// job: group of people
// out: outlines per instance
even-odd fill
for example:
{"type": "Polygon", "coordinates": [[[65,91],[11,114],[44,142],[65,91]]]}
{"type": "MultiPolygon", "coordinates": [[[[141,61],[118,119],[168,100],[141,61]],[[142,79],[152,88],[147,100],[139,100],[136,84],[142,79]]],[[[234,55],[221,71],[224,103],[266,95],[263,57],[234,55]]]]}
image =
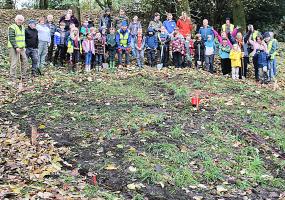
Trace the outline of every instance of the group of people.
{"type": "Polygon", "coordinates": [[[203,68],[211,73],[215,72],[214,58],[217,54],[220,59],[222,72],[225,77],[230,76],[234,79],[247,78],[248,65],[252,56],[256,81],[267,83],[273,79],[277,73],[276,55],[278,48],[278,43],[274,36],[273,32],[266,32],[262,34],[249,24],[247,32],[241,32],[239,27],[235,27],[228,17],[220,32],[209,26],[207,18],[203,20],[203,25],[198,30],[193,40],[194,28],[190,18],[184,11],[176,22],[170,12],[165,21],[161,22],[159,13],[155,13],[153,20],[149,23],[145,34],[137,15],[131,20],[127,17],[124,9],[120,9],[119,15],[115,17],[111,16],[111,11],[107,8],[99,20],[97,27],[87,14],[81,24],[69,9],[60,19],[58,24],[54,23],[53,16],[42,17],[37,21],[32,19],[28,21],[28,27],[24,28],[24,19],[23,15],[17,15],[14,23],[9,27],[8,44],[11,64],[10,73],[12,79],[16,80],[17,65],[21,64],[22,79],[27,79],[28,59],[32,60],[32,76],[41,75],[41,68],[49,63],[57,67],[68,65],[72,71],[80,70],[83,64],[86,72],[90,72],[92,68],[99,72],[106,62],[109,69],[123,68],[123,64],[128,68],[132,59],[136,60],[137,68],[144,68],[145,60],[144,56],[146,52],[148,66],[155,67],[159,64],[163,67],[167,67],[172,64],[178,68],[186,67],[203,68]]]}

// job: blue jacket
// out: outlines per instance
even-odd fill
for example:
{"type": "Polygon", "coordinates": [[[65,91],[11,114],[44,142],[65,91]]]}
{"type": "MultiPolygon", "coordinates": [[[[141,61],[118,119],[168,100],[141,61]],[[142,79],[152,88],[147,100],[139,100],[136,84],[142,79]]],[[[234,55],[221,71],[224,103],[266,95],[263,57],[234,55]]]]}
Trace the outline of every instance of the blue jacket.
{"type": "Polygon", "coordinates": [[[54,45],[63,45],[67,46],[67,41],[69,36],[69,32],[65,30],[63,31],[60,29],[59,29],[55,32],[54,37],[54,45]],[[61,32],[64,32],[64,38],[61,38],[61,32]]]}
{"type": "Polygon", "coordinates": [[[225,59],[230,57],[229,56],[231,48],[229,45],[223,46],[224,45],[220,45],[219,48],[219,57],[220,55],[221,59],[225,59]]]}
{"type": "Polygon", "coordinates": [[[116,34],[116,39],[117,47],[118,49],[122,49],[129,48],[131,43],[131,36],[129,30],[123,31],[121,28],[116,34]],[[128,34],[127,45],[127,47],[124,47],[120,45],[120,32],[124,37],[127,33],[128,34]]]}
{"type": "Polygon", "coordinates": [[[145,42],[145,46],[146,48],[155,49],[158,47],[158,41],[157,36],[154,31],[154,29],[150,27],[149,29],[148,27],[148,31],[145,42]],[[151,35],[148,33],[150,32],[154,33],[151,35]]]}
{"type": "Polygon", "coordinates": [[[208,41],[207,40],[207,36],[210,35],[212,36],[212,40],[214,40],[214,33],[211,26],[206,27],[208,28],[200,27],[199,32],[200,35],[201,33],[201,36],[204,42],[208,41]]]}
{"type": "Polygon", "coordinates": [[[174,20],[168,21],[170,20],[165,20],[163,23],[163,25],[166,29],[169,34],[173,33],[176,26],[176,22],[174,20]]]}
{"type": "Polygon", "coordinates": [[[213,48],[213,54],[215,54],[216,48],[215,41],[213,40],[209,41],[206,41],[205,44],[205,54],[206,56],[207,48],[213,48]]]}

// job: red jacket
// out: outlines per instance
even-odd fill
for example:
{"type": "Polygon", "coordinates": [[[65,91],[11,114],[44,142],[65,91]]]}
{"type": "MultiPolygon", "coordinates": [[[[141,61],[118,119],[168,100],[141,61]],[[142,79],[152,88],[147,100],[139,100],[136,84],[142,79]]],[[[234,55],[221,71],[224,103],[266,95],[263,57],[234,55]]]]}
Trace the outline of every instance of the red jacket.
{"type": "Polygon", "coordinates": [[[181,17],[177,22],[177,26],[179,29],[180,34],[183,35],[184,39],[188,34],[190,34],[192,30],[192,24],[190,20],[190,18],[188,18],[184,21],[181,17]]]}

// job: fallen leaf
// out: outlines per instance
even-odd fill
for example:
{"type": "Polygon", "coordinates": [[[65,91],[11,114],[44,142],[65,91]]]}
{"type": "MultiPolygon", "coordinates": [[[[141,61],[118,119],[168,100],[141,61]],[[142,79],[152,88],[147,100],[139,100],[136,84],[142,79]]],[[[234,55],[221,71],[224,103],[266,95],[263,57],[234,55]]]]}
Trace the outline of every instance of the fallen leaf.
{"type": "Polygon", "coordinates": [[[218,185],[217,187],[216,185],[217,194],[220,195],[224,192],[225,192],[229,191],[222,185],[218,185]]]}
{"type": "Polygon", "coordinates": [[[203,198],[203,196],[193,196],[193,199],[196,200],[202,200],[203,198]]]}
{"type": "Polygon", "coordinates": [[[130,172],[136,172],[137,170],[135,167],[131,166],[128,168],[130,172]]]}
{"type": "Polygon", "coordinates": [[[108,170],[116,170],[119,168],[114,164],[110,164],[106,166],[105,169],[108,170]]]}

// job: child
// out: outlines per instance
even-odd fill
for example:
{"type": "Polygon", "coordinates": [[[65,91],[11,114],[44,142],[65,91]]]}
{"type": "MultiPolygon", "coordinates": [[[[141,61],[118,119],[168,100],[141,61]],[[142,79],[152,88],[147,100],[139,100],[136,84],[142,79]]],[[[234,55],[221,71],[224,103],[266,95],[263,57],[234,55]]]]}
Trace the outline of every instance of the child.
{"type": "Polygon", "coordinates": [[[111,27],[110,30],[110,34],[107,35],[107,48],[109,55],[109,63],[110,61],[109,65],[110,69],[115,69],[115,57],[117,44],[116,43],[116,36],[115,31],[116,31],[114,27],[111,27]]]}
{"type": "Polygon", "coordinates": [[[137,35],[134,40],[135,49],[137,58],[137,64],[139,68],[143,68],[144,66],[144,52],[145,42],[145,38],[142,33],[142,28],[138,28],[137,35]]]}
{"type": "Polygon", "coordinates": [[[73,28],[71,31],[68,41],[67,49],[67,53],[71,54],[70,55],[71,72],[72,71],[74,72],[79,69],[79,66],[80,56],[82,52],[82,48],[81,41],[79,36],[79,32],[78,28],[73,28]]]}
{"type": "Polygon", "coordinates": [[[106,63],[105,52],[106,54],[106,48],[107,34],[107,30],[106,26],[102,26],[99,30],[100,30],[101,35],[104,46],[104,52],[103,56],[102,63],[106,63]]]}
{"type": "Polygon", "coordinates": [[[198,70],[200,66],[203,66],[204,60],[204,56],[205,46],[203,41],[202,40],[201,34],[197,34],[196,37],[196,41],[194,43],[195,55],[194,53],[195,64],[195,68],[198,70]]]}
{"type": "Polygon", "coordinates": [[[160,60],[162,64],[163,62],[163,67],[167,67],[168,66],[169,52],[169,46],[171,38],[170,37],[165,27],[163,26],[161,27],[161,31],[162,32],[158,33],[158,38],[160,46],[160,60]]]}
{"type": "Polygon", "coordinates": [[[239,79],[239,69],[241,66],[242,53],[238,45],[239,44],[234,44],[232,50],[230,52],[229,57],[231,61],[232,71],[232,77],[235,81],[235,79],[239,79]]]}
{"type": "Polygon", "coordinates": [[[255,75],[256,81],[259,81],[262,76],[258,73],[261,71],[260,68],[263,63],[258,63],[259,55],[260,52],[264,52],[268,53],[267,50],[267,46],[265,42],[264,42],[262,37],[261,36],[257,36],[255,41],[250,38],[248,39],[249,43],[253,46],[253,50],[252,54],[254,55],[253,58],[255,70],[255,75]]]}
{"type": "Polygon", "coordinates": [[[95,50],[95,61],[96,71],[98,72],[100,68],[102,65],[104,53],[104,47],[105,43],[103,38],[102,37],[100,32],[97,32],[95,36],[95,42],[94,40],[95,50]]]}
{"type": "Polygon", "coordinates": [[[213,74],[214,72],[214,63],[215,47],[216,49],[214,39],[213,40],[212,35],[208,35],[207,37],[207,41],[205,43],[205,62],[207,71],[213,74]]]}
{"type": "Polygon", "coordinates": [[[191,34],[190,34],[188,35],[187,35],[185,43],[185,52],[186,56],[185,54],[184,66],[191,67],[192,67],[192,58],[194,53],[193,51],[194,47],[194,43],[192,39],[191,38],[191,34]]]}
{"type": "Polygon", "coordinates": [[[184,41],[178,31],[178,29],[176,29],[173,34],[173,37],[170,43],[170,55],[173,59],[174,65],[177,69],[178,68],[182,67],[182,56],[184,55],[185,51],[184,45],[184,41]]]}
{"type": "Polygon", "coordinates": [[[90,28],[88,27],[89,23],[86,19],[83,23],[81,28],[80,29],[80,33],[82,37],[82,39],[85,39],[88,33],[90,33],[90,28]]]}
{"type": "Polygon", "coordinates": [[[219,55],[221,59],[221,64],[222,72],[224,76],[228,76],[231,72],[231,59],[230,61],[229,56],[231,49],[231,47],[229,46],[227,38],[223,38],[222,42],[223,43],[219,45],[219,55]]]}
{"type": "Polygon", "coordinates": [[[92,55],[94,55],[95,54],[94,41],[91,34],[89,33],[87,33],[86,37],[83,42],[82,45],[83,51],[84,49],[85,57],[85,71],[88,72],[91,70],[91,65],[92,55]]]}
{"type": "Polygon", "coordinates": [[[145,41],[145,45],[147,52],[147,57],[149,66],[154,67],[156,63],[155,61],[156,57],[156,50],[158,46],[158,42],[157,37],[155,33],[153,28],[151,26],[149,29],[148,27],[148,32],[145,41]]]}
{"type": "Polygon", "coordinates": [[[63,67],[64,60],[66,59],[67,46],[66,44],[69,34],[69,33],[65,28],[66,24],[63,22],[61,22],[60,25],[60,29],[59,29],[55,32],[54,41],[54,45],[56,49],[54,59],[54,63],[53,61],[54,66],[57,66],[58,61],[58,57],[61,57],[59,58],[60,64],[60,66],[63,67]]]}

